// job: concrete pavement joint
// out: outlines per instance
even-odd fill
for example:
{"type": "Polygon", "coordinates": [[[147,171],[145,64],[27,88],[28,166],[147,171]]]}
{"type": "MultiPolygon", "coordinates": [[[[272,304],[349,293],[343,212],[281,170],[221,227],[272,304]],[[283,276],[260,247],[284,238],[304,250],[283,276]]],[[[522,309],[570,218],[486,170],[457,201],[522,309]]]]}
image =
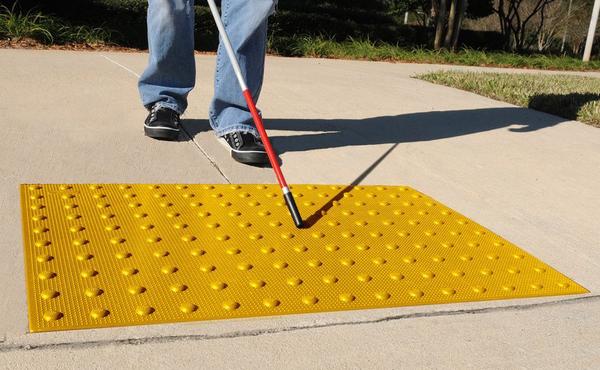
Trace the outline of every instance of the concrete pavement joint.
{"type": "MultiPolygon", "coordinates": [[[[194,141],[192,136],[182,127],[182,130],[191,142],[199,149],[212,165],[226,181],[230,184],[231,182],[219,167],[217,164],[200,145],[194,141]]],[[[131,69],[103,54],[100,55],[110,62],[122,68],[138,78],[140,78],[140,75],[131,69]]]]}
{"type": "Polygon", "coordinates": [[[185,129],[183,126],[181,128],[183,133],[187,136],[190,141],[198,148],[210,163],[229,184],[231,184],[231,182],[229,179],[219,167],[215,160],[201,147],[185,129]]]}
{"type": "Polygon", "coordinates": [[[0,353],[7,352],[39,350],[82,349],[104,347],[114,345],[127,345],[160,344],[181,341],[194,341],[228,339],[251,337],[288,332],[344,326],[371,324],[376,324],[398,320],[454,316],[460,315],[483,314],[500,312],[523,311],[543,307],[550,307],[582,303],[600,300],[600,295],[589,295],[583,297],[522,305],[516,305],[497,307],[490,307],[473,309],[424,312],[390,316],[369,320],[348,321],[313,325],[294,326],[278,328],[250,330],[213,335],[176,335],[115,340],[106,340],[79,342],[71,342],[36,344],[0,345],[0,353]]]}
{"type": "Polygon", "coordinates": [[[105,55],[101,54],[102,57],[114,64],[124,69],[132,74],[138,78],[140,78],[140,75],[134,71],[116,61],[112,59],[105,55]]]}

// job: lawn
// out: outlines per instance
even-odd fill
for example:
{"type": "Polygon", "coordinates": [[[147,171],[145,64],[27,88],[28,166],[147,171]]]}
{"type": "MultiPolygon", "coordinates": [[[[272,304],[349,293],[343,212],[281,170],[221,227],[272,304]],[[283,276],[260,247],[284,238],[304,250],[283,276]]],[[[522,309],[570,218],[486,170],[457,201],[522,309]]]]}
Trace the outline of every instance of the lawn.
{"type": "Polygon", "coordinates": [[[519,74],[443,71],[419,75],[415,77],[423,80],[472,92],[494,99],[556,115],[568,119],[577,120],[600,128],[600,79],[596,78],[565,75],[519,74]]]}
{"type": "Polygon", "coordinates": [[[331,38],[315,36],[305,36],[307,37],[280,38],[271,41],[269,45],[270,53],[287,56],[347,59],[361,59],[365,60],[422,63],[451,64],[475,66],[486,66],[539,69],[558,70],[600,70],[600,61],[594,60],[588,63],[583,63],[580,59],[566,56],[556,56],[540,54],[517,54],[498,51],[487,51],[464,48],[456,52],[445,50],[433,50],[419,47],[415,48],[404,47],[382,42],[375,42],[363,39],[350,39],[340,42],[331,38]]]}

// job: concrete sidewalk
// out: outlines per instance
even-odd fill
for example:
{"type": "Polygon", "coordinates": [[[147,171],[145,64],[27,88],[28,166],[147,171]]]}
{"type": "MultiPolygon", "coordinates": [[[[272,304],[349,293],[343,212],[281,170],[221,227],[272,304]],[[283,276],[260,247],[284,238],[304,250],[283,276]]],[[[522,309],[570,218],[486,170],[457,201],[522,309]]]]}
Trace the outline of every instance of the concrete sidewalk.
{"type": "Polygon", "coordinates": [[[65,368],[178,367],[328,367],[461,368],[504,367],[591,368],[600,363],[600,227],[600,129],[410,78],[414,73],[454,67],[268,57],[266,81],[260,103],[271,136],[282,157],[284,170],[289,182],[347,184],[359,179],[365,184],[405,184],[422,191],[498,233],[591,290],[589,295],[261,318],[35,334],[28,334],[18,185],[22,183],[97,183],[101,182],[170,183],[275,183],[271,170],[243,166],[235,163],[209,130],[206,115],[211,92],[214,56],[197,56],[198,79],[185,118],[186,135],[177,143],[154,141],[143,136],[144,109],[140,106],[135,83],[147,60],[146,54],[0,50],[0,120],[3,130],[0,148],[0,220],[2,227],[0,273],[0,368],[65,368]]]}

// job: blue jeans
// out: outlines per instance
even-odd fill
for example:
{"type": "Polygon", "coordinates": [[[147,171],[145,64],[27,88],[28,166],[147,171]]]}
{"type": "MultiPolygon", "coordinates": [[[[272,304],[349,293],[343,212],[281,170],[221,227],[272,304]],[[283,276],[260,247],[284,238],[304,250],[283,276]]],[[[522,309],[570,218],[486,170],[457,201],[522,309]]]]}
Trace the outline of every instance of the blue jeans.
{"type": "MultiPolygon", "coordinates": [[[[187,97],[195,83],[194,38],[194,0],[149,0],[147,19],[149,50],[149,63],[139,81],[138,85],[143,105],[149,109],[155,104],[170,108],[181,114],[187,109],[187,97]]],[[[263,80],[267,30],[267,19],[274,11],[278,0],[222,0],[221,9],[223,22],[237,56],[247,84],[254,98],[258,100],[263,80]]],[[[236,131],[249,132],[258,136],[224,47],[220,41],[217,55],[216,70],[214,82],[214,95],[209,110],[209,121],[217,136],[236,131]]]]}

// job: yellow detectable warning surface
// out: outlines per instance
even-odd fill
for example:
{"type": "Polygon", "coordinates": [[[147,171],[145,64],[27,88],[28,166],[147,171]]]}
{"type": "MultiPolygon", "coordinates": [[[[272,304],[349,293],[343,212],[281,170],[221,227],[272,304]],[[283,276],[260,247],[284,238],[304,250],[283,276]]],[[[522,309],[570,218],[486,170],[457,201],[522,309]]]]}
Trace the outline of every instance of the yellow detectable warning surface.
{"type": "Polygon", "coordinates": [[[302,213],[311,226],[301,230],[294,227],[278,187],[274,185],[216,185],[81,184],[77,185],[21,185],[21,193],[30,330],[34,332],[158,323],[389,307],[585,293],[586,289],[506,240],[422,193],[405,186],[370,186],[298,185],[291,187],[302,213]]]}

